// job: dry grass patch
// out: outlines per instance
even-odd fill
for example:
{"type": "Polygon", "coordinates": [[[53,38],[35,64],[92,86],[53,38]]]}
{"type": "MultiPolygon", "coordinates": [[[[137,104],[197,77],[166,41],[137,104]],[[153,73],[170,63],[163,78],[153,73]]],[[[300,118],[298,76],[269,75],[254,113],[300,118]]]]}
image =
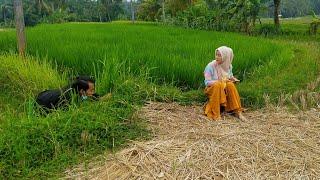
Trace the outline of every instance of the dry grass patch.
{"type": "Polygon", "coordinates": [[[83,164],[67,172],[66,178],[79,179],[167,179],[302,179],[317,179],[320,175],[320,112],[318,108],[303,112],[291,113],[285,108],[271,107],[257,111],[251,111],[244,113],[248,121],[242,122],[230,116],[225,116],[223,120],[217,122],[209,120],[202,115],[202,106],[183,106],[173,103],[169,104],[149,102],[138,114],[149,121],[150,129],[154,136],[151,140],[143,142],[132,142],[130,146],[115,154],[101,157],[88,164],[83,164]]]}

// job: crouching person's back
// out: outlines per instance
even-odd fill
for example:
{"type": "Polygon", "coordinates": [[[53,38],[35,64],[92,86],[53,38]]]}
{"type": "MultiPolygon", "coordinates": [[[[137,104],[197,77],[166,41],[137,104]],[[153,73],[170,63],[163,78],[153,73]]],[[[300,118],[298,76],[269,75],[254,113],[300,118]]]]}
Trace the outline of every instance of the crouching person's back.
{"type": "Polygon", "coordinates": [[[92,77],[86,76],[78,76],[73,83],[63,88],[59,89],[46,90],[38,94],[36,98],[36,102],[40,105],[41,109],[46,113],[47,113],[55,109],[65,107],[69,105],[71,101],[73,93],[76,97],[77,95],[78,99],[84,100],[88,98],[89,97],[95,99],[98,97],[95,93],[95,81],[92,77]]]}

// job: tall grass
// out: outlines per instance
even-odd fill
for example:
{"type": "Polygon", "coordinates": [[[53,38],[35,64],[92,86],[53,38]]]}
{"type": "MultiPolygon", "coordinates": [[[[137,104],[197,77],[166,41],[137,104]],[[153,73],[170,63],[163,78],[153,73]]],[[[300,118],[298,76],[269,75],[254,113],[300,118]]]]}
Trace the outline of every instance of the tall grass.
{"type": "Polygon", "coordinates": [[[278,58],[273,59],[263,66],[257,67],[253,72],[251,77],[250,82],[245,82],[240,84],[239,88],[246,102],[255,106],[260,106],[264,104],[263,99],[263,95],[269,95],[272,102],[278,102],[281,95],[290,94],[302,89],[307,91],[308,87],[308,84],[316,81],[317,77],[319,77],[320,67],[320,63],[318,60],[320,57],[320,50],[315,48],[318,47],[312,44],[302,43],[303,44],[298,43],[292,46],[292,50],[289,49],[285,51],[282,51],[278,58]]]}
{"type": "Polygon", "coordinates": [[[289,40],[289,39],[301,41],[305,42],[312,41],[316,42],[320,42],[320,31],[318,31],[316,35],[311,35],[310,32],[310,25],[313,20],[313,16],[304,16],[306,17],[288,18],[284,18],[280,19],[280,30],[277,30],[274,25],[273,19],[269,18],[265,18],[261,19],[262,24],[257,24],[256,28],[255,29],[255,33],[258,35],[264,35],[264,36],[278,39],[282,39],[289,40]]]}
{"type": "Polygon", "coordinates": [[[1,110],[7,106],[12,106],[16,109],[20,110],[24,108],[23,106],[25,102],[31,94],[33,95],[43,90],[53,88],[62,87],[62,85],[66,83],[65,77],[66,73],[60,73],[57,69],[53,69],[50,63],[44,59],[42,60],[41,64],[36,61],[36,59],[29,56],[27,56],[25,60],[20,59],[7,53],[0,56],[1,65],[0,66],[0,71],[3,73],[0,76],[0,87],[2,94],[0,97],[2,102],[1,110]],[[5,105],[4,101],[5,102],[10,102],[5,105]]]}
{"type": "Polygon", "coordinates": [[[138,119],[134,113],[145,101],[150,100],[172,101],[176,100],[183,101],[184,99],[179,90],[173,87],[167,86],[160,87],[149,83],[146,79],[148,75],[144,74],[134,77],[128,73],[121,73],[121,65],[102,67],[101,72],[97,78],[97,90],[101,92],[108,92],[112,89],[112,94],[98,102],[71,103],[66,110],[58,110],[46,116],[40,116],[35,105],[34,98],[38,92],[48,88],[58,88],[66,85],[67,79],[65,75],[61,75],[58,69],[44,61],[40,62],[33,58],[29,57],[22,59],[13,54],[0,55],[1,62],[0,67],[1,92],[0,97],[1,102],[0,109],[0,179],[33,178],[42,178],[55,176],[68,166],[91,157],[108,149],[112,151],[121,147],[129,140],[147,137],[147,132],[143,121],[138,119]],[[110,73],[114,76],[109,77],[110,73]]]}
{"type": "MultiPolygon", "coordinates": [[[[254,66],[264,64],[274,52],[279,52],[285,48],[273,42],[260,38],[252,38],[232,33],[223,33],[203,31],[186,30],[181,28],[166,27],[147,24],[141,24],[135,25],[120,23],[98,24],[71,24],[49,25],[42,25],[28,29],[27,33],[28,41],[28,53],[42,58],[44,57],[56,61],[61,65],[63,65],[82,73],[93,74],[93,64],[98,67],[107,65],[111,62],[123,63],[127,68],[123,71],[129,71],[133,73],[140,72],[140,67],[146,67],[150,69],[150,74],[156,81],[169,83],[173,82],[181,87],[197,88],[201,86],[202,82],[202,72],[206,64],[214,58],[214,50],[221,45],[227,45],[233,48],[236,55],[234,60],[235,72],[240,78],[244,78],[246,74],[251,71],[254,66]]],[[[7,45],[6,50],[15,48],[14,41],[0,34],[1,41],[7,45]]]]}
{"type": "MultiPolygon", "coordinates": [[[[289,92],[293,89],[303,88],[303,84],[316,78],[318,65],[310,69],[313,75],[303,79],[303,83],[293,82],[288,86],[284,83],[280,83],[275,79],[271,79],[265,84],[270,84],[270,90],[264,89],[260,91],[256,90],[256,68],[268,70],[268,62],[275,62],[275,66],[282,68],[276,68],[279,72],[270,71],[269,78],[273,73],[277,74],[289,65],[296,55],[295,49],[303,49],[303,45],[298,45],[294,42],[285,42],[273,41],[262,38],[243,36],[238,34],[193,30],[188,30],[181,28],[158,26],[154,24],[142,23],[133,25],[125,22],[118,22],[114,23],[74,23],[54,25],[42,25],[28,29],[27,33],[28,41],[28,53],[42,59],[47,59],[75,73],[88,74],[102,77],[109,80],[100,82],[104,87],[100,88],[103,93],[111,92],[114,85],[119,83],[117,71],[121,71],[121,74],[141,74],[142,69],[148,69],[149,80],[160,83],[173,84],[183,89],[198,89],[203,87],[203,70],[207,63],[213,59],[215,48],[224,45],[232,47],[235,53],[234,66],[234,74],[244,82],[240,87],[248,104],[261,104],[262,98],[256,94],[271,93],[279,96],[278,89],[282,92],[289,92]],[[277,88],[273,88],[273,83],[278,84],[277,88]],[[260,98],[249,98],[251,96],[260,98]]],[[[0,37],[0,46],[4,52],[15,49],[14,32],[1,32],[0,37]]],[[[312,51],[305,49],[300,57],[307,58],[310,63],[314,62],[318,55],[307,57],[312,51]]],[[[305,71],[298,67],[293,67],[290,71],[305,71]]],[[[293,72],[290,76],[294,79],[301,74],[293,72]]]]}
{"type": "MultiPolygon", "coordinates": [[[[297,61],[295,49],[303,49],[303,45],[298,45],[294,42],[286,42],[273,41],[262,38],[249,37],[233,33],[227,33],[193,30],[186,30],[182,28],[169,27],[143,23],[134,25],[123,22],[101,24],[97,23],[74,23],[54,25],[41,25],[27,30],[28,43],[28,53],[43,59],[47,59],[58,63],[59,67],[78,73],[95,75],[108,80],[100,82],[103,88],[98,89],[104,93],[111,92],[115,84],[120,83],[118,71],[122,74],[141,74],[142,69],[148,69],[148,76],[150,81],[176,85],[183,89],[197,89],[203,87],[203,70],[207,63],[213,59],[215,48],[223,45],[227,45],[233,48],[235,53],[234,66],[234,74],[244,82],[240,87],[240,92],[243,96],[247,105],[262,105],[263,100],[261,94],[270,93],[275,96],[283,92],[290,92],[294,89],[298,89],[316,77],[318,65],[311,69],[312,75],[299,82],[293,82],[288,86],[286,82],[280,82],[274,77],[278,74],[293,61],[297,61]],[[267,74],[259,75],[255,72],[257,67],[271,72],[267,76],[272,78],[262,86],[257,86],[258,81],[255,77],[259,76],[263,78],[267,74]],[[269,87],[258,91],[256,87],[265,87],[269,83],[269,87]],[[270,70],[268,62],[274,62],[274,66],[270,70]],[[278,72],[272,71],[278,68],[278,72]],[[276,88],[273,84],[278,84],[276,88]]],[[[1,32],[0,39],[4,52],[15,49],[14,38],[14,32],[1,32]]],[[[288,75],[294,79],[299,78],[300,74],[289,71],[307,71],[296,66],[289,70],[288,75]]],[[[315,62],[317,55],[308,58],[309,50],[304,50],[300,58],[307,58],[309,63],[315,62]]]]}

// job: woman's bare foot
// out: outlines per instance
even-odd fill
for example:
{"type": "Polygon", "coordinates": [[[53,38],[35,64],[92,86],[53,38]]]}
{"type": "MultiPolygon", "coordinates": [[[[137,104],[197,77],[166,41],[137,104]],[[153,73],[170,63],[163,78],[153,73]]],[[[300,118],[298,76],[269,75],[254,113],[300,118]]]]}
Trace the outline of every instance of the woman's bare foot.
{"type": "Polygon", "coordinates": [[[222,116],[218,117],[212,118],[214,121],[218,121],[222,120],[221,117],[222,116]]]}
{"type": "Polygon", "coordinates": [[[247,118],[244,116],[243,115],[240,111],[239,113],[235,113],[235,117],[236,117],[242,121],[247,121],[247,118]]]}

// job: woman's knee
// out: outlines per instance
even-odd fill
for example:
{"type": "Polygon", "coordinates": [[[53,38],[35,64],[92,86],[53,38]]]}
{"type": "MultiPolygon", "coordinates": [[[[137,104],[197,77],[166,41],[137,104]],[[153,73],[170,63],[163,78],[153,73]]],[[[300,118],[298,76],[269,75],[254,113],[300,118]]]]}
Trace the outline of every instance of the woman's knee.
{"type": "Polygon", "coordinates": [[[223,84],[223,83],[219,81],[214,83],[213,82],[212,87],[218,88],[224,85],[223,84]]]}
{"type": "Polygon", "coordinates": [[[222,87],[222,83],[220,82],[216,82],[214,83],[208,87],[205,88],[205,94],[211,94],[210,91],[211,93],[214,89],[222,87]]]}
{"type": "Polygon", "coordinates": [[[218,82],[216,82],[214,83],[208,87],[205,88],[204,92],[209,99],[213,96],[214,96],[216,91],[222,87],[222,83],[218,82]]]}
{"type": "Polygon", "coordinates": [[[236,88],[234,83],[232,82],[227,82],[226,85],[227,88],[236,88]]]}

